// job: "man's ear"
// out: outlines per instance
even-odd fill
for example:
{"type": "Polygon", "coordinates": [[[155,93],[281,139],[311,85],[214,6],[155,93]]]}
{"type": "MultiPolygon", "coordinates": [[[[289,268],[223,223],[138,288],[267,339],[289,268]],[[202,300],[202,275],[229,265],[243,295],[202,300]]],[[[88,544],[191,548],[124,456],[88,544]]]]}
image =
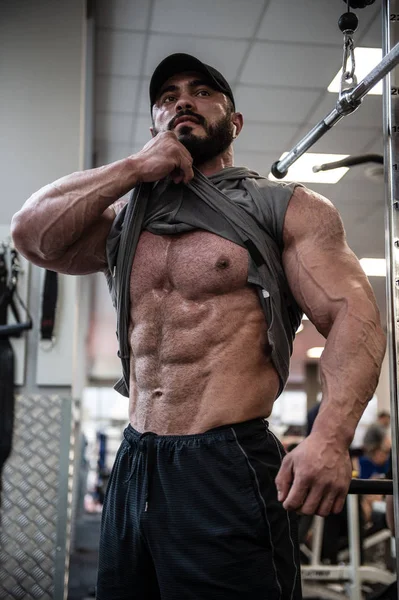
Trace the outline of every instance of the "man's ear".
{"type": "Polygon", "coordinates": [[[231,119],[233,127],[233,135],[235,139],[240,133],[242,129],[243,125],[243,116],[241,113],[237,112],[232,114],[231,119]]]}

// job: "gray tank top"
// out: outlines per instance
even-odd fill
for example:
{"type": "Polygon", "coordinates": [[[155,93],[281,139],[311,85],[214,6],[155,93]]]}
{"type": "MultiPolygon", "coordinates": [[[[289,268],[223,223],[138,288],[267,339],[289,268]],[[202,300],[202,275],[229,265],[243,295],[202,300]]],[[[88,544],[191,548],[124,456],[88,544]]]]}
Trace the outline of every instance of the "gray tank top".
{"type": "Polygon", "coordinates": [[[295,300],[289,287],[282,264],[284,218],[292,193],[297,184],[274,183],[245,168],[231,167],[207,178],[195,169],[195,178],[187,185],[181,184],[177,185],[167,179],[153,184],[142,184],[133,191],[129,202],[116,217],[107,240],[107,252],[108,268],[106,275],[113,302],[117,312],[117,333],[123,376],[115,385],[115,390],[129,397],[130,363],[130,349],[128,335],[130,312],[130,280],[132,264],[140,233],[145,229],[155,234],[164,235],[182,233],[196,229],[206,230],[247,248],[250,255],[248,277],[248,284],[255,286],[266,319],[272,360],[278,374],[280,383],[279,395],[282,391],[288,378],[293,339],[302,317],[302,312],[295,300]]]}

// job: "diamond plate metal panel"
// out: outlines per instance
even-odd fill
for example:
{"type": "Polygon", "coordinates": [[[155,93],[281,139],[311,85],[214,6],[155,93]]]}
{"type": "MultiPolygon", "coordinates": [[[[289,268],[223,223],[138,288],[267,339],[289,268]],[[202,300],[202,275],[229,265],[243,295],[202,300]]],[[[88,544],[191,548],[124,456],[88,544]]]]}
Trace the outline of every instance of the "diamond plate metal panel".
{"type": "Polygon", "coordinates": [[[6,464],[3,475],[3,483],[0,533],[0,599],[24,599],[61,600],[65,597],[68,567],[71,506],[72,467],[73,451],[71,431],[71,399],[56,396],[16,396],[14,437],[12,454],[6,464]]]}

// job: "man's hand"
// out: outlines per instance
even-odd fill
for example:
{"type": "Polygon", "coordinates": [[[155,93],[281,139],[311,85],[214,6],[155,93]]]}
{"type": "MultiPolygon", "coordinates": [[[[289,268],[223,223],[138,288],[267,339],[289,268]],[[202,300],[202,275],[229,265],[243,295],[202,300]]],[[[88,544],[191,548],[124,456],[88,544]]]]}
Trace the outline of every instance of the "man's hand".
{"type": "Polygon", "coordinates": [[[162,179],[170,175],[175,184],[182,182],[187,183],[195,176],[192,167],[193,159],[189,152],[177,138],[174,132],[169,131],[158,134],[144,146],[142,150],[132,157],[137,162],[138,182],[154,182],[162,179]]]}
{"type": "Polygon", "coordinates": [[[303,514],[315,514],[325,517],[331,513],[338,513],[342,511],[351,479],[352,471],[351,462],[347,448],[331,444],[317,434],[310,434],[298,447],[285,456],[276,480],[277,489],[279,493],[278,497],[286,510],[297,511],[303,514]]]}

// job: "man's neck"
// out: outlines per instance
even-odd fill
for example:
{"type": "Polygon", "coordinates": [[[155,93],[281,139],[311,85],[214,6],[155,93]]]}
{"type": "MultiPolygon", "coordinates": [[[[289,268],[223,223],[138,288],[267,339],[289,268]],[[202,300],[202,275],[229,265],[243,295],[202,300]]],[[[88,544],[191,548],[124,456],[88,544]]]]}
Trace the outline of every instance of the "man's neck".
{"type": "Polygon", "coordinates": [[[230,148],[225,151],[225,152],[202,164],[197,166],[198,170],[205,176],[210,176],[214,174],[219,172],[225,168],[233,166],[234,160],[233,150],[231,146],[230,148]]]}

